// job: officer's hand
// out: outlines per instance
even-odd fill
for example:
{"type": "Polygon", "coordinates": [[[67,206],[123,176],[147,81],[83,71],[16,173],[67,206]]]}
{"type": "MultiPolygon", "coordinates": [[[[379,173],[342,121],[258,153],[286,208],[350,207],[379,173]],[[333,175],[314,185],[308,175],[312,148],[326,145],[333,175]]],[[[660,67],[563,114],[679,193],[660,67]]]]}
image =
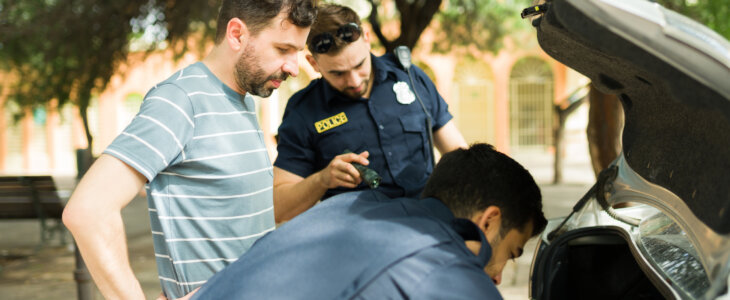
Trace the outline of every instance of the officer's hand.
{"type": "Polygon", "coordinates": [[[356,162],[365,165],[369,164],[367,158],[370,154],[366,151],[359,154],[349,153],[336,156],[328,165],[328,166],[319,172],[322,184],[328,189],[339,187],[354,188],[359,185],[362,180],[356,168],[350,164],[356,162]]]}

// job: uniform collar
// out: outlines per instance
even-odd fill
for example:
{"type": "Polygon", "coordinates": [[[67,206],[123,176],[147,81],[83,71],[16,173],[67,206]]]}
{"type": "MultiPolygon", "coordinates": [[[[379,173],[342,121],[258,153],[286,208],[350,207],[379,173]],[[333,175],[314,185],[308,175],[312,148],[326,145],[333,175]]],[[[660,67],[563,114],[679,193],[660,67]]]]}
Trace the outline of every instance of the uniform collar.
{"type": "MultiPolygon", "coordinates": [[[[372,94],[372,90],[381,83],[387,79],[388,75],[392,73],[394,77],[396,69],[390,65],[385,62],[385,58],[381,57],[377,57],[371,53],[370,54],[372,66],[372,71],[370,71],[374,73],[374,79],[373,86],[371,90],[371,96],[372,94]]],[[[330,103],[335,98],[348,100],[349,101],[356,101],[345,96],[335,89],[322,77],[321,79],[323,83],[322,89],[322,93],[324,100],[325,98],[326,103],[330,103]]]]}
{"type": "Polygon", "coordinates": [[[390,65],[386,63],[386,59],[384,56],[376,57],[371,53],[371,59],[373,63],[373,72],[375,72],[374,81],[376,85],[383,82],[387,78],[389,74],[393,74],[394,77],[397,69],[390,65]]]}
{"type": "Polygon", "coordinates": [[[481,265],[486,266],[492,254],[492,250],[482,230],[480,230],[476,224],[469,220],[455,217],[449,208],[441,201],[435,198],[426,198],[420,200],[421,204],[429,210],[433,215],[433,216],[447,224],[466,241],[471,240],[480,241],[481,245],[479,253],[477,256],[481,265]]]}

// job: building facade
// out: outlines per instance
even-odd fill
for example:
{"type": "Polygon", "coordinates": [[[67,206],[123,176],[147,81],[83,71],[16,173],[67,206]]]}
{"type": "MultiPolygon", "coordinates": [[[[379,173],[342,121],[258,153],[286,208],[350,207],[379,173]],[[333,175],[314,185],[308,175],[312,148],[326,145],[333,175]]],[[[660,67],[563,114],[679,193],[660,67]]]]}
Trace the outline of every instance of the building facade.
{"type": "MultiPolygon", "coordinates": [[[[587,79],[550,58],[533,42],[522,43],[530,46],[515,47],[508,42],[505,48],[495,55],[471,50],[468,55],[431,53],[425,46],[414,49],[414,62],[428,73],[449,105],[457,126],[469,143],[486,142],[494,145],[501,151],[512,154],[543,154],[553,152],[554,105],[569,95],[574,88],[587,84],[587,79]]],[[[78,110],[70,105],[57,110],[52,103],[49,107],[23,111],[25,116],[16,120],[21,110],[12,104],[7,104],[7,90],[0,98],[3,111],[0,115],[0,174],[76,174],[75,150],[88,147],[78,110]]],[[[134,117],[146,92],[155,84],[165,79],[177,70],[198,60],[198,56],[191,53],[176,61],[168,50],[149,54],[133,53],[101,94],[94,97],[88,111],[90,131],[94,137],[93,154],[99,155],[134,117]]],[[[286,102],[290,95],[307,85],[310,80],[319,77],[300,53],[300,76],[288,79],[269,99],[257,99],[259,118],[273,160],[276,154],[274,137],[281,120],[286,102]]],[[[432,42],[431,35],[426,31],[420,44],[428,45],[432,42]]]]}

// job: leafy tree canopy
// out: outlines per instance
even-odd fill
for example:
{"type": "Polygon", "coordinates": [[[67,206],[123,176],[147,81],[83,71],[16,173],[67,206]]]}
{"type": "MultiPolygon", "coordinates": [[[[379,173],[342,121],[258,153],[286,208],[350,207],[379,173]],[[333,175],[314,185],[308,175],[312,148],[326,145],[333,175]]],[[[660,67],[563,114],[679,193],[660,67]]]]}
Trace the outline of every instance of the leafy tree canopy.
{"type": "MultiPolygon", "coordinates": [[[[372,7],[368,20],[373,27],[374,32],[388,52],[400,44],[413,48],[418,41],[423,31],[435,20],[439,23],[435,28],[438,39],[433,45],[433,50],[439,52],[449,52],[454,47],[475,46],[482,51],[489,52],[497,52],[502,46],[504,36],[529,27],[528,23],[520,19],[519,14],[522,9],[530,5],[533,0],[398,0],[388,1],[368,0],[372,7]],[[397,18],[400,23],[400,35],[392,40],[385,37],[381,29],[381,22],[390,21],[389,16],[381,16],[379,12],[386,2],[392,2],[397,10],[397,18]]],[[[342,0],[334,2],[348,2],[342,0]]]]}
{"type": "Polygon", "coordinates": [[[730,14],[730,6],[727,0],[657,0],[656,2],[667,8],[689,17],[707,26],[726,38],[730,39],[730,14]]]}
{"type": "Polygon", "coordinates": [[[502,48],[504,37],[529,28],[529,22],[520,18],[520,11],[531,4],[532,0],[506,0],[502,1],[488,0],[450,0],[438,16],[440,27],[440,34],[446,42],[438,42],[434,44],[434,50],[441,52],[448,52],[455,46],[463,47],[473,45],[482,51],[496,53],[502,48]]]}
{"type": "MultiPolygon", "coordinates": [[[[5,0],[0,3],[0,72],[3,76],[0,86],[9,90],[9,100],[23,107],[43,106],[53,99],[58,101],[59,107],[69,102],[78,105],[86,126],[86,109],[93,94],[102,91],[120,63],[126,60],[131,41],[137,41],[145,36],[145,29],[156,31],[145,49],[154,49],[161,40],[167,43],[179,54],[187,50],[186,37],[193,32],[200,32],[206,35],[213,35],[214,20],[217,13],[218,1],[137,0],[119,1],[72,0],[5,0]]],[[[91,136],[87,134],[87,139],[91,142],[91,136]]]]}
{"type": "MultiPolygon", "coordinates": [[[[43,106],[54,98],[59,104],[72,103],[78,106],[87,129],[86,110],[93,95],[103,90],[120,63],[125,61],[130,51],[157,49],[162,43],[179,55],[188,50],[187,38],[192,34],[200,34],[200,41],[212,40],[220,0],[136,0],[114,1],[78,0],[1,0],[0,8],[0,92],[4,89],[9,92],[9,100],[23,107],[43,106]]],[[[415,46],[423,32],[434,19],[439,23],[436,27],[437,41],[434,45],[435,51],[450,51],[453,47],[474,45],[482,51],[496,52],[502,45],[503,37],[529,25],[518,17],[519,10],[529,5],[530,0],[334,0],[346,4],[370,5],[372,9],[368,17],[378,38],[388,52],[398,45],[415,46]],[[381,30],[381,22],[400,19],[400,36],[391,40],[385,37],[381,30]],[[384,4],[396,9],[396,16],[381,16],[384,4]]],[[[657,0],[663,5],[691,17],[730,38],[730,9],[723,0],[657,0]]]]}

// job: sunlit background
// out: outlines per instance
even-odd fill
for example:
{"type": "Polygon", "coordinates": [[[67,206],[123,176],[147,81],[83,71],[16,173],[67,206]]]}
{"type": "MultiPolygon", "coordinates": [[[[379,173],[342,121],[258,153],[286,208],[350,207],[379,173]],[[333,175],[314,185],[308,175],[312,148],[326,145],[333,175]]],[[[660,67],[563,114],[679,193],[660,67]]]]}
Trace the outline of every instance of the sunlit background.
{"type": "MultiPolygon", "coordinates": [[[[147,90],[180,69],[201,59],[212,45],[219,0],[185,1],[168,0],[108,1],[80,0],[0,0],[0,175],[52,175],[71,189],[77,174],[76,156],[86,148],[97,157],[135,116],[147,90]]],[[[340,0],[331,2],[348,5],[358,12],[371,36],[373,52],[380,55],[400,43],[412,43],[414,63],[429,75],[448,104],[457,126],[469,143],[486,142],[511,155],[528,168],[540,184],[546,198],[566,200],[546,204],[546,214],[553,217],[569,208],[594,180],[594,168],[606,162],[592,161],[587,132],[589,125],[589,80],[546,55],[539,47],[529,20],[521,20],[518,12],[531,4],[531,0],[340,0]]],[[[63,269],[64,278],[44,277],[47,272],[21,269],[13,273],[13,264],[21,260],[45,262],[37,268],[55,268],[32,250],[37,240],[0,244],[0,278],[11,284],[0,284],[0,292],[31,286],[36,289],[51,281],[54,287],[73,292],[71,273],[63,269]]],[[[269,98],[256,100],[258,116],[272,160],[276,157],[276,136],[288,98],[319,76],[299,53],[299,76],[289,79],[269,98]]],[[[726,37],[730,37],[730,9],[727,0],[662,0],[657,2],[701,22],[726,37]]],[[[526,299],[531,250],[527,246],[525,257],[507,266],[501,289],[506,299],[526,299]]],[[[130,244],[131,263],[136,272],[152,262],[150,237],[130,244]]],[[[146,203],[132,202],[125,218],[143,214],[142,222],[128,224],[128,234],[148,235],[146,203]]],[[[0,223],[0,230],[8,242],[12,230],[18,239],[35,232],[36,223],[0,223]]],[[[148,296],[155,296],[160,290],[153,267],[151,273],[137,273],[148,296]]],[[[62,268],[70,267],[73,261],[68,252],[52,253],[64,259],[62,268]]],[[[621,126],[619,117],[608,115],[609,126],[621,126]]],[[[604,138],[619,141],[617,135],[604,138]]]]}

